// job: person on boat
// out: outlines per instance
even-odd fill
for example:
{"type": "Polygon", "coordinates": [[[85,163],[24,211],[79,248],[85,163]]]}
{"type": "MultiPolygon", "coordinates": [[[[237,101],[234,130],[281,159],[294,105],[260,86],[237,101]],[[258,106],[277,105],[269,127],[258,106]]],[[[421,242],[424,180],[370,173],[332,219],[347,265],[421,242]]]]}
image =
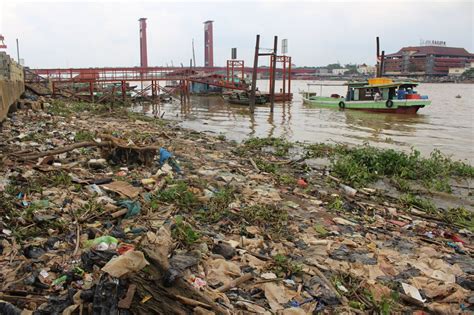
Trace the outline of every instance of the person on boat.
{"type": "Polygon", "coordinates": [[[377,91],[374,96],[374,101],[380,101],[381,100],[381,96],[379,92],[377,91]]]}

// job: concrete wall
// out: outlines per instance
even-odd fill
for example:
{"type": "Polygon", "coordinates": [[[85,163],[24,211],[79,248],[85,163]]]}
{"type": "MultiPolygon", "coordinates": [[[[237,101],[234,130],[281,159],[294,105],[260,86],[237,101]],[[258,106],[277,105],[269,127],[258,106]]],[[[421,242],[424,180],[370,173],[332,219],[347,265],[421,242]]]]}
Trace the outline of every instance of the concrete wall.
{"type": "Polygon", "coordinates": [[[23,67],[16,62],[11,58],[4,52],[0,52],[0,122],[5,119],[11,105],[15,103],[18,100],[25,90],[24,79],[24,74],[23,67]]]}

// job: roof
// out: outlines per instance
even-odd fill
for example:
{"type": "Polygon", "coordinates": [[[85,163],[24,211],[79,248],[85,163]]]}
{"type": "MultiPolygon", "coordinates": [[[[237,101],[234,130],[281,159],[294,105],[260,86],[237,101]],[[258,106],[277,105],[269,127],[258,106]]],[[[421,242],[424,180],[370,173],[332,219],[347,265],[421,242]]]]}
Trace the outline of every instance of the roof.
{"type": "Polygon", "coordinates": [[[414,56],[435,55],[463,57],[474,58],[474,54],[469,53],[466,49],[462,48],[451,47],[433,46],[411,46],[409,47],[405,47],[401,49],[396,53],[387,55],[384,57],[393,57],[402,56],[403,52],[408,51],[415,51],[414,56]]]}
{"type": "Polygon", "coordinates": [[[351,87],[358,88],[376,88],[374,87],[381,88],[386,88],[404,86],[417,86],[418,84],[417,82],[407,81],[402,81],[398,82],[395,82],[387,84],[375,84],[371,85],[366,82],[358,82],[348,83],[347,85],[351,87]]]}

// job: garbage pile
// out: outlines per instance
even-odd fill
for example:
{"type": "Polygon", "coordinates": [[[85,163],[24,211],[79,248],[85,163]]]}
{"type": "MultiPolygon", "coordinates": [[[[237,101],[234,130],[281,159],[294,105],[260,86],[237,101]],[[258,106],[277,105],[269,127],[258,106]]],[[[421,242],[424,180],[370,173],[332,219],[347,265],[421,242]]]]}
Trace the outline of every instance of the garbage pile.
{"type": "Polygon", "coordinates": [[[213,314],[255,313],[261,314],[362,313],[374,312],[384,314],[407,312],[450,314],[472,313],[474,301],[473,231],[434,220],[427,213],[413,208],[408,211],[373,188],[356,189],[338,181],[327,168],[312,167],[303,158],[282,154],[271,148],[252,148],[216,137],[178,127],[175,123],[158,120],[116,109],[112,112],[63,110],[73,105],[63,102],[43,100],[44,111],[35,108],[17,111],[5,122],[0,137],[1,162],[0,184],[0,314],[129,314],[180,313],[213,314]]]}

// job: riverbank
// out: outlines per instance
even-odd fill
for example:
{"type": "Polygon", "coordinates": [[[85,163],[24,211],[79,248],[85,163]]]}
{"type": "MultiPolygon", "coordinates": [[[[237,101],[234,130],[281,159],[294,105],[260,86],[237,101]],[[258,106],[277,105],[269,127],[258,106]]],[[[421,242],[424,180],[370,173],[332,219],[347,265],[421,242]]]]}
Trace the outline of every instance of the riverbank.
{"type": "Polygon", "coordinates": [[[417,310],[445,313],[468,312],[473,302],[472,243],[474,227],[472,191],[473,167],[464,163],[453,161],[436,152],[430,157],[364,146],[355,147],[323,144],[304,145],[277,138],[252,138],[241,144],[180,127],[174,122],[151,118],[119,108],[111,110],[102,105],[53,101],[45,106],[45,112],[19,111],[4,123],[1,135],[2,169],[0,174],[1,206],[1,300],[8,301],[0,306],[50,312],[90,310],[112,313],[119,309],[137,313],[239,312],[301,314],[317,311],[362,313],[373,311],[385,314],[417,310]]]}
{"type": "MultiPolygon", "coordinates": [[[[310,90],[322,95],[338,94],[345,95],[347,88],[343,86],[327,87],[308,87],[305,81],[292,81],[293,101],[288,103],[277,103],[274,112],[270,112],[269,106],[257,106],[254,115],[250,115],[247,107],[227,104],[221,97],[191,97],[191,106],[184,109],[175,103],[160,103],[159,114],[167,119],[181,121],[180,126],[191,129],[217,134],[224,133],[228,139],[240,142],[250,137],[283,137],[293,142],[323,143],[342,143],[350,145],[359,145],[367,142],[372,146],[380,148],[391,148],[409,153],[412,147],[420,151],[423,156],[429,156],[432,151],[437,149],[455,159],[465,160],[474,165],[474,140],[465,136],[472,131],[470,100],[474,97],[470,84],[420,84],[418,92],[424,95],[429,95],[433,105],[422,109],[415,115],[374,113],[361,111],[316,108],[304,105],[298,91],[310,90]],[[460,94],[462,98],[455,98],[460,94]]],[[[258,80],[257,85],[261,91],[268,90],[268,82],[258,80]]],[[[135,109],[153,116],[152,106],[135,109]]],[[[281,82],[276,81],[276,87],[279,91],[281,82]]]]}

